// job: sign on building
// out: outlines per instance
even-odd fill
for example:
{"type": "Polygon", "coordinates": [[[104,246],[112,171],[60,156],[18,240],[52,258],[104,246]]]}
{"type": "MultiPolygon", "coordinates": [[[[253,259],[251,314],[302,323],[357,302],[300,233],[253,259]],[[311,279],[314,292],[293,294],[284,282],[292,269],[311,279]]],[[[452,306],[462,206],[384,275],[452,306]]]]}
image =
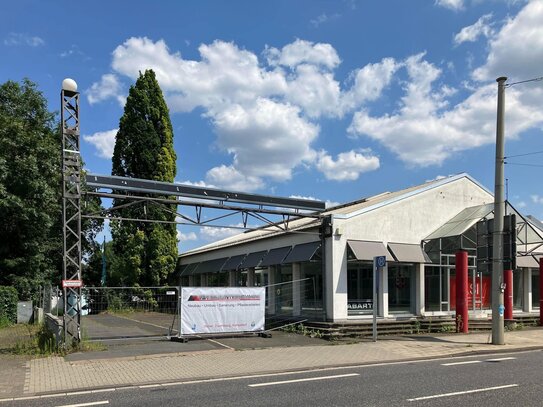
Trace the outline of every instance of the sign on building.
{"type": "Polygon", "coordinates": [[[223,333],[255,332],[264,330],[265,316],[265,287],[181,287],[181,335],[200,334],[223,333]]]}

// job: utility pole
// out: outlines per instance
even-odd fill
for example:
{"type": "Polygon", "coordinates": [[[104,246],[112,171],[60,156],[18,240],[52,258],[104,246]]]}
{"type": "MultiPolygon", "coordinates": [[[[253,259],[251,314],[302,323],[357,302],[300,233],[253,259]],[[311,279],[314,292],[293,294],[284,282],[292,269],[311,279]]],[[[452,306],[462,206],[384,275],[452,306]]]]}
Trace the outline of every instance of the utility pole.
{"type": "Polygon", "coordinates": [[[505,208],[504,193],[504,108],[505,86],[506,77],[500,77],[496,79],[498,83],[497,118],[496,137],[495,187],[494,200],[493,260],[492,267],[492,344],[497,345],[504,345],[504,295],[503,274],[503,233],[505,208]]]}

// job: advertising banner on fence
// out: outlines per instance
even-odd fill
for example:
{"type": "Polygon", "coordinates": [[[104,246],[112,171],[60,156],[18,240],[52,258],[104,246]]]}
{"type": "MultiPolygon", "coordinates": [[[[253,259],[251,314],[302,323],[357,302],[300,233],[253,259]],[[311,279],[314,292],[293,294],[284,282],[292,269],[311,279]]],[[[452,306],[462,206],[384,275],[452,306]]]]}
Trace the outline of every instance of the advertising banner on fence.
{"type": "Polygon", "coordinates": [[[196,334],[219,333],[251,332],[264,330],[265,314],[265,288],[261,287],[182,287],[181,296],[181,335],[196,334]]]}

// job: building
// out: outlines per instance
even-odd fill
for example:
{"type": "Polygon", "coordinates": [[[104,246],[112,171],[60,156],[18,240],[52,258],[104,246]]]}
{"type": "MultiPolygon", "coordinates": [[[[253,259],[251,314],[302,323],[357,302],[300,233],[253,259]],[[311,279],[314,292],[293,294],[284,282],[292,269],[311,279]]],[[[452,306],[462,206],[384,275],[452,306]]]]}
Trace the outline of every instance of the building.
{"type": "MultiPolygon", "coordinates": [[[[387,256],[387,265],[377,279],[378,295],[377,307],[379,317],[451,315],[455,308],[455,254],[459,249],[468,251],[470,288],[469,301],[470,313],[490,314],[490,270],[480,246],[486,237],[483,221],[493,218],[493,194],[467,174],[460,174],[394,192],[387,192],[326,210],[321,219],[298,219],[290,223],[288,232],[272,226],[246,232],[184,253],[179,258],[181,284],[187,286],[267,286],[267,316],[298,317],[308,319],[339,321],[369,318],[373,312],[373,257],[381,255],[387,256]]],[[[538,258],[543,255],[543,225],[534,218],[523,216],[508,203],[506,213],[516,215],[517,245],[517,266],[514,271],[514,310],[518,312],[533,312],[539,308],[539,271],[538,258]]]]}

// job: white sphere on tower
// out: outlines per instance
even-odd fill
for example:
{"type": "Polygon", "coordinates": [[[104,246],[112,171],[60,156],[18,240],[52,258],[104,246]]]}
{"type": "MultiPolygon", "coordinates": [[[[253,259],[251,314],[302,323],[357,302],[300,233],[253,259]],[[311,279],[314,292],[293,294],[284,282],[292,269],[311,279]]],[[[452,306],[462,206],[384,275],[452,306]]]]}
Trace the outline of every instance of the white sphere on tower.
{"type": "Polygon", "coordinates": [[[62,81],[62,89],[68,91],[73,92],[77,92],[77,84],[74,79],[69,78],[67,78],[62,81]]]}

